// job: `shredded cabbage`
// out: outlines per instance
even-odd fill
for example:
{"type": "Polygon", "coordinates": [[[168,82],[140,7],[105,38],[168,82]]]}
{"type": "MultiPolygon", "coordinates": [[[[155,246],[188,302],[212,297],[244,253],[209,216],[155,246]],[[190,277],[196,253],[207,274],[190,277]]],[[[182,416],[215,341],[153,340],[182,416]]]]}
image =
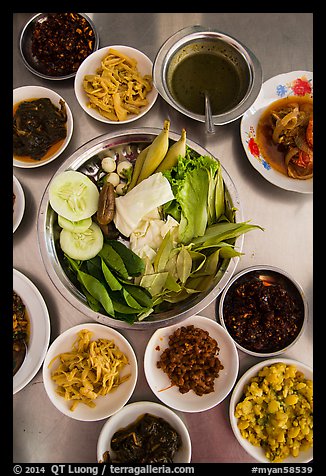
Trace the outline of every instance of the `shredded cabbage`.
{"type": "Polygon", "coordinates": [[[132,251],[142,258],[148,257],[151,261],[156,257],[156,253],[168,231],[179,226],[179,223],[169,215],[166,221],[161,219],[157,209],[156,210],[145,216],[141,221],[136,229],[130,234],[130,247],[132,251]]]}

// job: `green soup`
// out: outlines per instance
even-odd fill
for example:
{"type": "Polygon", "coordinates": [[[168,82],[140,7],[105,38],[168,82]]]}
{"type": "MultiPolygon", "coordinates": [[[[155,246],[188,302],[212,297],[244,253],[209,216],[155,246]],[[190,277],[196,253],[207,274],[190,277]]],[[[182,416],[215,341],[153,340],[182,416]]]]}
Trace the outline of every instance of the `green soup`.
{"type": "Polygon", "coordinates": [[[194,113],[203,115],[205,111],[204,98],[204,90],[208,90],[213,116],[227,111],[233,108],[238,102],[240,98],[241,84],[239,75],[234,63],[223,55],[207,53],[198,53],[186,57],[176,66],[171,79],[171,84],[172,94],[179,103],[188,110],[194,113]]]}

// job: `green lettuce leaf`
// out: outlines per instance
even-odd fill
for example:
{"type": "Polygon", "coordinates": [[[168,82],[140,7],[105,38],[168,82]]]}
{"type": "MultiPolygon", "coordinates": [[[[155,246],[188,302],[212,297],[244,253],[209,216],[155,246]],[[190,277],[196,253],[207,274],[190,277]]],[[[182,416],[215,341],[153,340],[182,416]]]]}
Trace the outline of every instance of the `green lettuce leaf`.
{"type": "Polygon", "coordinates": [[[198,237],[204,235],[207,225],[215,222],[220,215],[224,213],[224,186],[221,174],[221,167],[218,161],[208,156],[192,157],[188,150],[185,157],[179,156],[177,165],[164,173],[165,177],[169,180],[175,199],[163,206],[164,213],[172,215],[180,223],[179,232],[179,238],[180,242],[186,244],[191,242],[194,237],[198,237]]]}

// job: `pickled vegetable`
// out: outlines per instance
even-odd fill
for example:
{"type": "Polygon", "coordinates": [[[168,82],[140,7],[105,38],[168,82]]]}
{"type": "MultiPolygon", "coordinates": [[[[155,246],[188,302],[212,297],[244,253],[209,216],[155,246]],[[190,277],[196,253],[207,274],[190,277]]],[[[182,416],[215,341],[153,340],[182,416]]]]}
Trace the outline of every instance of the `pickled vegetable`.
{"type": "Polygon", "coordinates": [[[100,225],[106,225],[112,221],[114,217],[115,209],[115,196],[114,187],[111,182],[106,182],[103,186],[99,196],[99,201],[97,213],[97,220],[100,225]]]}

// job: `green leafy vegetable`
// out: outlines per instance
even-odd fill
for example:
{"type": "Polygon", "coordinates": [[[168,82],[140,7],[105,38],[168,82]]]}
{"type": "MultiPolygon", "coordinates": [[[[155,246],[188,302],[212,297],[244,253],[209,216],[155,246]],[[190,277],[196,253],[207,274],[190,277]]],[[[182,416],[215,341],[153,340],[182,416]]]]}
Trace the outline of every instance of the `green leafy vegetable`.
{"type": "Polygon", "coordinates": [[[143,261],[122,243],[110,241],[109,243],[105,243],[100,253],[95,257],[89,260],[81,261],[74,260],[67,255],[65,255],[69,268],[75,275],[80,288],[84,294],[91,309],[97,312],[103,312],[112,317],[131,323],[142,319],[153,311],[153,300],[151,295],[148,290],[143,287],[132,282],[132,276],[139,274],[141,270],[145,268],[143,261]]]}
{"type": "Polygon", "coordinates": [[[117,240],[110,240],[106,242],[119,254],[122,259],[127,270],[130,276],[138,276],[144,271],[145,265],[142,259],[129,248],[127,247],[121,242],[117,240]]]}
{"type": "Polygon", "coordinates": [[[173,216],[180,223],[179,232],[179,238],[180,242],[187,244],[195,237],[204,235],[207,225],[215,222],[224,212],[225,205],[224,194],[224,183],[222,177],[221,167],[218,161],[208,156],[200,156],[195,158],[192,156],[189,148],[187,148],[186,157],[179,157],[177,165],[168,171],[164,172],[164,176],[169,180],[175,199],[163,207],[164,212],[173,216]]]}
{"type": "Polygon", "coordinates": [[[211,245],[214,245],[222,241],[235,238],[251,230],[259,228],[259,229],[263,230],[263,228],[257,225],[252,225],[247,222],[232,223],[226,222],[220,222],[210,226],[206,228],[206,232],[202,236],[194,238],[192,241],[195,245],[201,245],[195,248],[198,250],[202,249],[211,245]]]}
{"type": "Polygon", "coordinates": [[[192,267],[192,260],[191,256],[189,252],[185,246],[182,246],[177,258],[176,264],[178,276],[182,284],[185,284],[187,280],[190,275],[192,267]]]}
{"type": "Polygon", "coordinates": [[[82,271],[74,260],[67,255],[66,254],[67,259],[74,270],[76,271],[78,280],[87,291],[93,298],[91,301],[94,306],[94,299],[100,302],[103,307],[108,314],[114,316],[114,310],[113,306],[112,301],[104,285],[98,279],[93,276],[82,271]]]}
{"type": "MultiPolygon", "coordinates": [[[[235,247],[237,237],[254,229],[264,230],[259,226],[246,222],[235,223],[236,209],[230,205],[226,195],[220,162],[208,156],[201,156],[187,146],[185,156],[179,155],[175,166],[143,181],[125,196],[117,198],[117,206],[115,224],[122,234],[127,237],[137,228],[140,219],[145,215],[149,224],[153,224],[155,220],[163,223],[160,241],[145,258],[141,258],[120,240],[105,239],[101,249],[95,257],[81,261],[64,256],[68,263],[68,274],[84,294],[91,309],[130,323],[143,320],[153,312],[164,311],[175,304],[197,294],[208,290],[222,278],[230,259],[243,255],[235,247]],[[156,208],[155,218],[147,214],[156,208]],[[171,222],[171,227],[165,226],[171,222]]],[[[156,243],[152,238],[158,234],[158,228],[148,225],[146,243],[156,243]]]]}
{"type": "Polygon", "coordinates": [[[114,275],[106,264],[104,260],[102,258],[101,261],[103,275],[107,283],[112,291],[120,290],[122,289],[122,285],[119,281],[114,275]]]}
{"type": "Polygon", "coordinates": [[[104,243],[102,250],[98,254],[104,261],[110,269],[114,270],[117,274],[123,278],[128,279],[128,272],[125,265],[123,260],[118,252],[108,243],[104,243]]]}

